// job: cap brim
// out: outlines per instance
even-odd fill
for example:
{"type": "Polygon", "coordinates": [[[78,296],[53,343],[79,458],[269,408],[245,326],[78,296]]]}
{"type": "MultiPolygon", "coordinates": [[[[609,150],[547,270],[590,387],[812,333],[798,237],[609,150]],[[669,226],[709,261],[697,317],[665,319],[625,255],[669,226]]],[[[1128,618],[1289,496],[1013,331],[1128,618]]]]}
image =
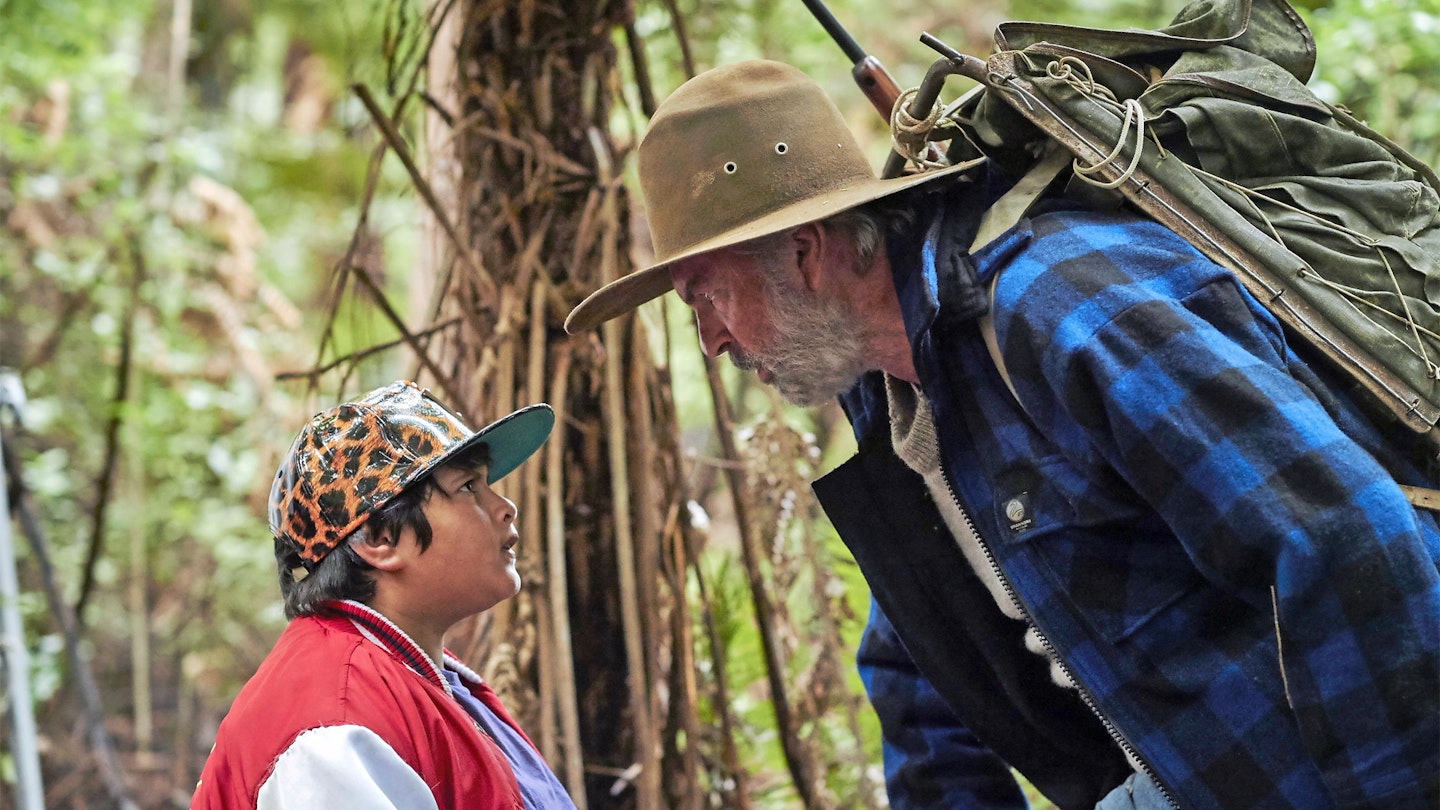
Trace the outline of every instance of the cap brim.
{"type": "Polygon", "coordinates": [[[647,268],[633,272],[598,289],[578,304],[567,317],[563,328],[571,334],[590,329],[621,315],[673,289],[669,268],[673,263],[701,254],[772,234],[792,227],[819,220],[925,183],[952,176],[983,162],[984,157],[937,170],[890,179],[876,179],[800,201],[666,256],[647,268]]]}
{"type": "Polygon", "coordinates": [[[541,403],[522,408],[477,431],[474,435],[456,445],[431,465],[431,469],[437,468],[464,450],[478,444],[486,444],[489,449],[488,482],[492,484],[510,473],[538,450],[550,434],[555,421],[553,409],[547,404],[541,403]]]}

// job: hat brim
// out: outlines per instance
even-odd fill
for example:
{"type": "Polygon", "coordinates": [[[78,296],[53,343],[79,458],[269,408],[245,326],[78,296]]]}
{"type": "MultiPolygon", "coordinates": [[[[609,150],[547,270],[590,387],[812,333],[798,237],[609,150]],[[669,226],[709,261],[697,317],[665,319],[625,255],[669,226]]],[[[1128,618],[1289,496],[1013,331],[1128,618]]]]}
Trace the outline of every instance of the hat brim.
{"type": "Polygon", "coordinates": [[[538,450],[550,434],[555,421],[553,409],[547,404],[540,403],[517,410],[481,429],[432,462],[427,472],[438,468],[463,451],[478,444],[486,444],[489,449],[487,482],[493,484],[511,472],[538,450]]]}
{"type": "Polygon", "coordinates": [[[652,265],[609,283],[592,293],[573,309],[563,324],[567,333],[573,334],[596,327],[670,291],[673,287],[669,267],[676,262],[698,255],[776,233],[803,224],[823,219],[866,203],[933,181],[953,176],[983,162],[984,157],[941,169],[891,179],[874,179],[849,187],[831,190],[780,209],[660,258],[652,265]]]}

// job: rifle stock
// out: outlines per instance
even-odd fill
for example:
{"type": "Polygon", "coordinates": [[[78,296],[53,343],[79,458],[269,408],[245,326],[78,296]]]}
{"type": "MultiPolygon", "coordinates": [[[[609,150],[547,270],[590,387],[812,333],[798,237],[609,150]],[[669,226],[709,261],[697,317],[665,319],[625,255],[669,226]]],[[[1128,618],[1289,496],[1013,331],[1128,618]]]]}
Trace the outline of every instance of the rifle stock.
{"type": "Polygon", "coordinates": [[[894,80],[877,58],[866,54],[861,60],[857,61],[852,69],[852,77],[856,84],[872,105],[887,123],[890,119],[894,105],[900,94],[900,90],[894,80]]]}
{"type": "Polygon", "coordinates": [[[822,0],[802,0],[815,18],[852,63],[852,78],[887,124],[890,120],[893,106],[900,93],[898,86],[879,60],[867,54],[832,14],[822,0]]]}

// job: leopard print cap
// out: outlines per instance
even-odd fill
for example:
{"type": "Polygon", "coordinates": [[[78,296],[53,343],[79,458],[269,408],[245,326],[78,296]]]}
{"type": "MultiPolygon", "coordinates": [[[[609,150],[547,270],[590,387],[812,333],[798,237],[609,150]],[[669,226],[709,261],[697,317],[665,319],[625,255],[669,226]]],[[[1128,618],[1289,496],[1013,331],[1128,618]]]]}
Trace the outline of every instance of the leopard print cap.
{"type": "Polygon", "coordinates": [[[422,389],[409,382],[397,382],[375,390],[361,398],[318,414],[303,428],[277,471],[269,499],[269,525],[278,543],[295,552],[306,563],[318,562],[361,524],[375,510],[451,456],[484,438],[491,450],[490,481],[496,481],[540,447],[554,422],[549,405],[534,405],[515,412],[478,432],[471,430],[453,413],[422,389]]]}

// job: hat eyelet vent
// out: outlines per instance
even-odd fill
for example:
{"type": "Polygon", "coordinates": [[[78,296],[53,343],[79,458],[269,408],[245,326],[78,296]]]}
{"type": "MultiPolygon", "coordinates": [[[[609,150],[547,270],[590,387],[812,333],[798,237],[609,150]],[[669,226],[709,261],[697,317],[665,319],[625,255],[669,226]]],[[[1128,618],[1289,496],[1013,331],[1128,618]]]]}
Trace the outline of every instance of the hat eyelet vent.
{"type": "Polygon", "coordinates": [[[777,155],[785,155],[788,151],[788,145],[784,142],[777,142],[774,148],[777,155]]]}
{"type": "Polygon", "coordinates": [[[729,161],[724,164],[723,169],[726,174],[734,175],[738,169],[738,165],[733,161],[729,161]]]}

